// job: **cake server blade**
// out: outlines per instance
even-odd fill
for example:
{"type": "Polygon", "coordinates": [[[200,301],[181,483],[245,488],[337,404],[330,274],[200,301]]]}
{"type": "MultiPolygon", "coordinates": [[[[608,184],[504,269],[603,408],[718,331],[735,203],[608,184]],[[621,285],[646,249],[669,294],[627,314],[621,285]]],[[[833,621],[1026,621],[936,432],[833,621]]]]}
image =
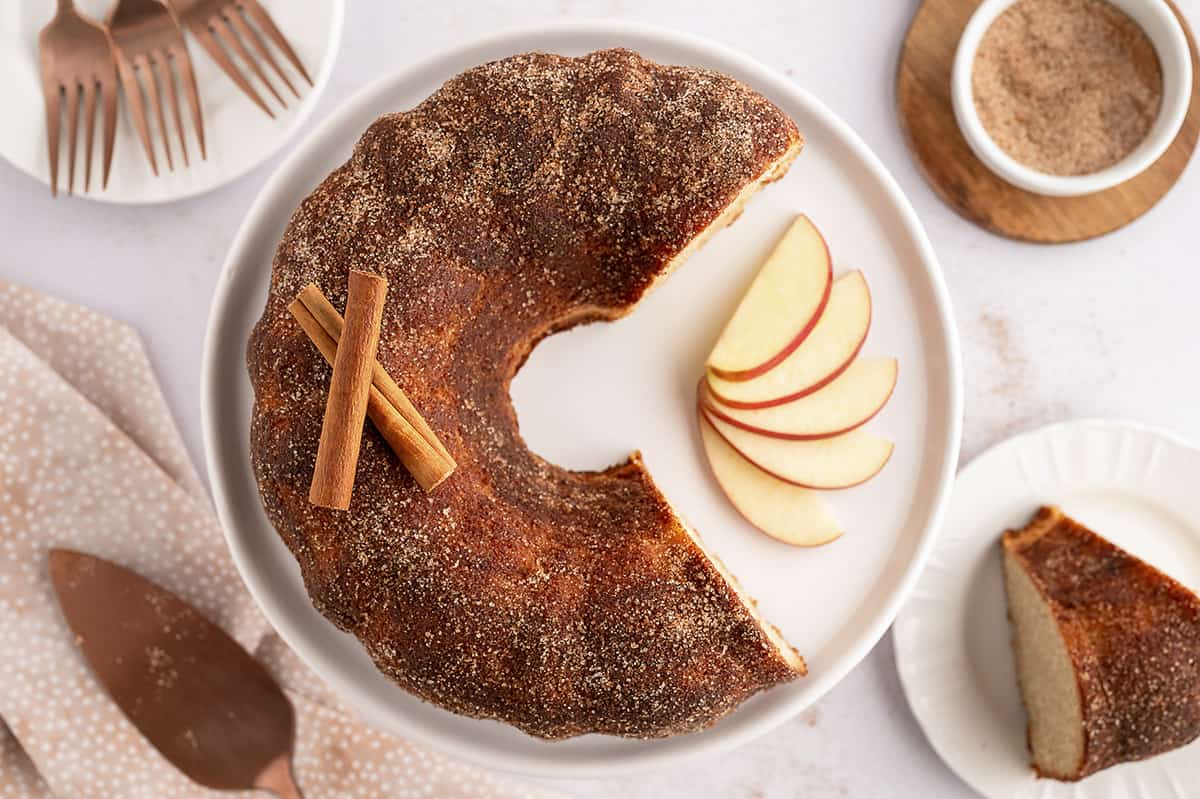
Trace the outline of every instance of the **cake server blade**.
{"type": "Polygon", "coordinates": [[[63,614],[93,672],[120,709],[163,756],[195,782],[214,789],[266,789],[284,797],[300,797],[290,771],[295,722],[292,705],[270,674],[229,636],[178,596],[133,572],[104,559],[71,550],[53,549],[49,555],[49,571],[63,614]]]}

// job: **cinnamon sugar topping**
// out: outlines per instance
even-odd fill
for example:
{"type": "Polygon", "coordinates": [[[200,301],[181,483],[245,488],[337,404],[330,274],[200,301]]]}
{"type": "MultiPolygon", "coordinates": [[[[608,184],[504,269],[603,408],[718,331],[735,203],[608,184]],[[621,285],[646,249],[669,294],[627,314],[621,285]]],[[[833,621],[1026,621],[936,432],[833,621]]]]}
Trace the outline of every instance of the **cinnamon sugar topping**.
{"type": "Polygon", "coordinates": [[[980,119],[991,138],[1013,158],[1037,170],[1056,175],[1084,175],[1102,170],[1125,158],[1145,139],[1159,114],[1163,91],[1163,77],[1157,54],[1148,36],[1129,16],[1104,0],[1019,0],[995,19],[980,43],[973,66],[972,81],[974,100],[980,119]]]}

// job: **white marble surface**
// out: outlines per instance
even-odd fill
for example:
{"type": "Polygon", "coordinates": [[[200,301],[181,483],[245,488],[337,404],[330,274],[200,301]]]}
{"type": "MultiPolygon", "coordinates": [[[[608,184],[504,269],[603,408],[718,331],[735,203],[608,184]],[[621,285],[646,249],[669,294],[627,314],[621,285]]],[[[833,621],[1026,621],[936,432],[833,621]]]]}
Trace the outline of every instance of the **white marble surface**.
{"type": "MultiPolygon", "coordinates": [[[[1114,235],[1089,243],[1051,247],[1016,244],[987,234],[958,218],[923,183],[905,149],[894,115],[893,85],[897,54],[916,0],[845,3],[826,0],[778,0],[733,4],[675,0],[529,1],[516,10],[501,2],[395,3],[351,2],[339,62],[314,118],[319,120],[352,91],[380,74],[460,41],[502,28],[560,18],[621,17],[688,30],[745,50],[815,93],[858,130],[895,174],[927,226],[946,272],[963,341],[966,385],[964,460],[1015,431],[1070,417],[1115,417],[1145,421],[1200,441],[1200,310],[1200,235],[1195,210],[1200,204],[1200,179],[1194,162],[1176,188],[1146,217],[1114,235]]],[[[276,163],[270,161],[232,185],[195,200],[141,210],[75,200],[52,201],[47,190],[0,162],[0,275],[131,321],[143,334],[192,453],[202,462],[199,416],[200,357],[208,305],[224,254],[247,207],[276,163]]],[[[911,717],[897,682],[890,639],[886,637],[850,676],[804,716],[740,751],[671,770],[601,783],[555,783],[579,797],[788,797],[967,796],[970,792],[937,760],[911,717]]],[[[1184,12],[1200,23],[1200,0],[1179,0],[1184,12]]]]}

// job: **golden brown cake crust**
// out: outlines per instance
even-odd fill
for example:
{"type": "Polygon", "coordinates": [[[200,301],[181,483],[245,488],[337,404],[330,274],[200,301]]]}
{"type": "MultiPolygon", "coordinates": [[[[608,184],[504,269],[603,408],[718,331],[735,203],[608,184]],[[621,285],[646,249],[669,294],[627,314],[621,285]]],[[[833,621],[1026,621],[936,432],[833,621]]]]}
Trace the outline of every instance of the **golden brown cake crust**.
{"type": "Polygon", "coordinates": [[[1042,507],[1024,530],[1005,532],[1002,545],[1018,559],[1052,609],[1073,661],[1081,698],[1084,723],[1084,756],[1075,780],[1121,762],[1139,760],[1183,746],[1200,736],[1200,599],[1183,585],[1068,518],[1056,507],[1042,507]]]}
{"type": "Polygon", "coordinates": [[[789,663],[671,510],[637,457],[602,472],[568,472],[527,451],[509,397],[509,382],[538,339],[576,324],[619,317],[632,307],[681,252],[757,180],[781,175],[802,144],[794,124],[767,100],[730,78],[704,70],[656,65],[629,51],[609,50],[574,59],[535,52],[484,65],[456,77],[414,110],[381,117],[362,137],[348,162],[329,176],[295,212],[275,256],[268,302],[247,349],[255,400],[251,434],[252,461],[266,512],[299,563],[313,604],[340,627],[357,635],[381,670],[412,693],[458,713],[503,720],[539,737],[560,738],[591,732],[652,738],[705,728],[755,692],[802,674],[803,661],[789,663]],[[330,370],[285,310],[302,286],[313,281],[341,308],[351,267],[379,272],[390,281],[378,357],[421,410],[460,464],[456,473],[430,496],[423,493],[371,427],[365,433],[351,508],[346,514],[312,507],[307,500],[330,370]]]}

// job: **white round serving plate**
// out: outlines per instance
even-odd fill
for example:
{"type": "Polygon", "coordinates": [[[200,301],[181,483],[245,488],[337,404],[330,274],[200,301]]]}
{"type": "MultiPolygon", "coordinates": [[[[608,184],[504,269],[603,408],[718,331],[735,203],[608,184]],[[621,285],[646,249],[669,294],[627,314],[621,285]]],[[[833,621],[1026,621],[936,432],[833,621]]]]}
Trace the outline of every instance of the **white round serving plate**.
{"type": "Polygon", "coordinates": [[[627,24],[579,23],[507,33],[472,43],[379,80],[352,97],[301,144],[266,185],[235,240],[218,284],[206,342],[203,405],[205,445],[215,498],[234,558],[249,588],[286,641],[364,717],[382,728],[421,740],[451,754],[496,768],[546,776],[598,776],[649,768],[737,746],[778,726],[824,694],[867,654],[891,622],[930,550],[956,470],[961,421],[961,373],[955,327],[936,257],[914,211],[886,169],[844,122],[788,79],[719,44],[662,29],[627,24]],[[734,76],[765,94],[796,120],[808,143],[788,176],[753,199],[740,221],[719,234],[623,321],[568,330],[541,343],[514,382],[513,396],[525,438],[537,452],[565,466],[584,469],[608,466],[639,448],[662,490],[808,660],[810,675],[752,698],[708,731],[661,740],[644,741],[592,735],[551,744],[500,723],[460,717],[412,697],[378,673],[358,643],[313,611],[293,559],[262,512],[249,459],[248,434],[253,397],[244,365],[246,339],[264,307],[273,253],[292,211],[323,178],[348,157],[358,136],[381,114],[413,107],[456,73],[478,64],[533,49],[575,55],[611,46],[630,47],[659,62],[706,66],[734,76]],[[819,549],[792,549],[753,530],[728,503],[707,471],[696,430],[695,387],[712,342],[776,240],[797,212],[807,212],[822,229],[833,251],[837,272],[862,267],[875,297],[873,328],[864,354],[899,356],[900,378],[894,397],[870,428],[896,440],[896,454],[880,476],[861,487],[829,494],[848,534],[819,549]]]}
{"type": "MultiPolygon", "coordinates": [[[[197,82],[207,146],[207,160],[201,160],[193,123],[181,88],[179,97],[191,166],[183,167],[177,131],[166,110],[175,169],[168,171],[162,144],[162,134],[149,108],[147,112],[159,170],[154,176],[135,130],[123,91],[119,101],[118,123],[108,188],[101,189],[103,109],[97,109],[90,192],[83,193],[84,137],[82,110],[76,161],[75,195],[99,201],[123,204],[151,204],[169,202],[208,192],[241,176],[280,151],[295,130],[309,117],[328,81],[341,37],[346,0],[306,0],[300,3],[283,0],[260,0],[296,53],[315,85],[309,86],[273,46],[268,45],[301,97],[292,96],[269,65],[262,66],[288,105],[284,109],[240,60],[233,59],[276,116],[269,118],[231,81],[189,32],[184,33],[197,82]]],[[[38,51],[38,34],[54,15],[54,4],[45,0],[10,0],[0,5],[0,103],[6,122],[0,126],[0,156],[49,188],[50,172],[38,51]]],[[[113,0],[75,0],[76,8],[94,21],[104,22],[113,0]]],[[[66,195],[68,132],[64,117],[59,164],[59,193],[66,195]]]]}
{"type": "Polygon", "coordinates": [[[913,712],[937,753],[962,779],[984,796],[994,799],[1105,799],[1116,797],[1191,797],[1200,781],[1200,742],[1145,761],[1116,766],[1075,783],[1036,778],[1030,767],[1026,728],[1011,650],[999,539],[1004,529],[1024,527],[1041,504],[1057,504],[1072,517],[1193,589],[1200,589],[1200,493],[1195,486],[1200,470],[1200,449],[1166,432],[1131,423],[1108,421],[1076,421],[1046,427],[1005,441],[975,459],[957,478],[943,533],[925,570],[895,623],[893,637],[899,674],[913,712]]]}

